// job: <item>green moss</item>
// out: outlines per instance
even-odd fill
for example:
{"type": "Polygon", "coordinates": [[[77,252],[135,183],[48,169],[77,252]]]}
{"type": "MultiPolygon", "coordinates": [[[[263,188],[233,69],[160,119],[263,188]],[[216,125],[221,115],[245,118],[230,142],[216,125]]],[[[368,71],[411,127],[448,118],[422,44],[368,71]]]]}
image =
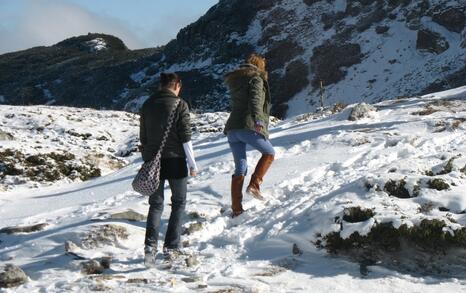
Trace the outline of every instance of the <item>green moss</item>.
{"type": "Polygon", "coordinates": [[[371,218],[375,215],[374,211],[371,209],[366,209],[359,207],[348,207],[350,208],[345,208],[343,212],[343,220],[347,222],[352,223],[362,222],[367,220],[371,218]]]}
{"type": "Polygon", "coordinates": [[[389,180],[389,181],[385,183],[384,190],[391,196],[393,196],[399,198],[411,198],[409,191],[405,188],[406,182],[404,179],[402,179],[398,181],[394,180],[389,180]]]}
{"type": "Polygon", "coordinates": [[[430,189],[434,189],[439,191],[446,190],[450,189],[450,185],[444,181],[445,180],[439,178],[435,178],[428,181],[427,184],[430,189]]]}

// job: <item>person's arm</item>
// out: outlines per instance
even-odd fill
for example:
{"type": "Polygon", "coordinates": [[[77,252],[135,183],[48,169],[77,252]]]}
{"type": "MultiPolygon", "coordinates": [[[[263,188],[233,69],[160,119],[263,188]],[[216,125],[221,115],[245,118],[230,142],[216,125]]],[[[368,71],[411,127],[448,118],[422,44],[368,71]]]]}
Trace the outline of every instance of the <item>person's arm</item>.
{"type": "Polygon", "coordinates": [[[144,145],[147,144],[147,139],[146,128],[144,122],[143,113],[141,109],[140,114],[140,136],[141,150],[142,150],[144,145]]]}
{"type": "Polygon", "coordinates": [[[178,136],[183,144],[188,142],[191,141],[191,122],[189,109],[187,105],[187,103],[182,100],[180,105],[179,106],[180,116],[177,123],[177,132],[178,136]]]}
{"type": "Polygon", "coordinates": [[[264,127],[265,121],[262,121],[262,116],[264,101],[263,99],[264,95],[263,90],[264,92],[264,83],[263,79],[259,76],[255,76],[250,80],[249,85],[249,93],[250,97],[249,104],[249,109],[255,124],[256,130],[260,130],[260,128],[264,127]]]}
{"type": "Polygon", "coordinates": [[[188,142],[184,143],[183,144],[184,152],[185,152],[187,159],[188,164],[190,171],[192,171],[197,172],[198,170],[193,149],[193,146],[191,141],[188,142]]]}

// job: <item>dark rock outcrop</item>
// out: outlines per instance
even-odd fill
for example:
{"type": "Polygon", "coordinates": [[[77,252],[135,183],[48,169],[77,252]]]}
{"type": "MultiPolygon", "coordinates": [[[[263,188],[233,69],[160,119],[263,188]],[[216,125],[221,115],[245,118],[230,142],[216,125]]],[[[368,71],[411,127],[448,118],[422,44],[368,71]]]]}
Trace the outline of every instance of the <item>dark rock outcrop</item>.
{"type": "Polygon", "coordinates": [[[318,86],[321,79],[324,83],[324,85],[328,85],[336,83],[344,78],[345,72],[340,68],[344,67],[348,67],[361,62],[362,57],[360,45],[348,43],[344,44],[334,43],[329,42],[317,47],[313,51],[313,55],[311,59],[311,67],[315,76],[312,82],[314,86],[318,86]]]}
{"type": "Polygon", "coordinates": [[[447,50],[450,47],[448,42],[443,36],[436,32],[433,32],[427,29],[422,29],[418,31],[417,37],[416,48],[421,51],[431,53],[440,54],[447,50]]]}
{"type": "Polygon", "coordinates": [[[456,8],[449,8],[443,11],[436,13],[432,16],[432,20],[445,27],[453,32],[460,33],[462,32],[465,26],[466,22],[466,17],[463,9],[454,7],[456,8]]]}

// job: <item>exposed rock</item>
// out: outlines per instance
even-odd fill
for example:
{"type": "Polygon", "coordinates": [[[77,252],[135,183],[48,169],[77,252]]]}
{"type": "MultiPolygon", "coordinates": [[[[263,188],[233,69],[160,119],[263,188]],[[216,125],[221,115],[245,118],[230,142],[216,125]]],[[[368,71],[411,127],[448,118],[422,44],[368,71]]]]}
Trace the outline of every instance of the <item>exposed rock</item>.
{"type": "Polygon", "coordinates": [[[377,26],[375,29],[376,33],[379,34],[383,34],[389,31],[390,28],[387,26],[377,26]]]}
{"type": "Polygon", "coordinates": [[[301,60],[297,60],[290,63],[286,68],[284,76],[280,80],[276,82],[271,84],[271,89],[273,101],[274,106],[272,110],[274,114],[279,118],[285,117],[287,107],[282,107],[287,101],[306,87],[310,83],[307,77],[309,73],[309,69],[301,60]]]}
{"type": "Polygon", "coordinates": [[[111,215],[111,219],[121,219],[131,221],[137,221],[141,222],[146,220],[147,217],[133,210],[130,209],[124,212],[115,213],[111,215]]]}
{"type": "Polygon", "coordinates": [[[39,224],[38,224],[27,226],[6,227],[1,229],[0,228],[0,233],[12,234],[25,233],[31,233],[44,230],[45,228],[48,224],[46,223],[41,223],[39,224]]]}
{"type": "Polygon", "coordinates": [[[28,277],[22,269],[16,266],[11,264],[7,264],[4,268],[3,272],[0,273],[0,288],[10,288],[17,287],[28,282],[28,277]]]}
{"type": "Polygon", "coordinates": [[[416,48],[423,52],[427,52],[431,53],[440,54],[447,50],[450,47],[448,42],[443,36],[436,32],[433,32],[427,29],[422,29],[418,31],[417,37],[416,48]]]}
{"type": "Polygon", "coordinates": [[[105,225],[93,226],[90,232],[82,238],[81,242],[81,246],[85,249],[91,249],[99,247],[106,245],[115,246],[119,243],[120,240],[125,240],[129,238],[129,234],[126,228],[122,226],[111,224],[107,224],[105,225]]]}
{"type": "Polygon", "coordinates": [[[458,33],[462,32],[465,26],[466,22],[466,17],[462,9],[458,8],[454,8],[452,7],[438,13],[436,13],[432,16],[432,20],[445,27],[451,31],[458,33]]]}
{"type": "Polygon", "coordinates": [[[302,255],[303,253],[303,252],[296,243],[294,243],[292,249],[292,253],[295,255],[302,255]]]}
{"type": "Polygon", "coordinates": [[[98,261],[94,260],[89,260],[91,261],[83,262],[81,265],[81,273],[88,275],[101,274],[104,272],[104,268],[98,261]]]}
{"type": "Polygon", "coordinates": [[[344,78],[346,74],[341,68],[344,67],[348,67],[360,63],[362,59],[361,48],[359,44],[350,44],[352,43],[341,44],[328,42],[313,49],[313,55],[311,59],[311,68],[315,75],[315,76],[312,82],[314,86],[318,86],[321,80],[324,82],[324,85],[328,85],[336,83],[344,78]]]}
{"type": "Polygon", "coordinates": [[[310,6],[318,2],[322,1],[324,0],[303,0],[303,1],[306,5],[310,6]]]}
{"type": "Polygon", "coordinates": [[[102,257],[100,260],[100,265],[105,269],[109,269],[111,265],[112,259],[112,257],[108,256],[110,257],[102,257]]]}
{"type": "Polygon", "coordinates": [[[274,43],[265,55],[265,59],[269,60],[267,66],[268,70],[272,71],[278,68],[282,68],[287,61],[294,58],[305,50],[296,43],[296,42],[288,40],[282,40],[274,43]],[[288,52],[284,55],[283,52],[288,52]]]}
{"type": "Polygon", "coordinates": [[[369,118],[377,111],[375,107],[372,106],[365,103],[360,103],[353,107],[353,108],[348,119],[351,121],[356,121],[365,118],[369,118]]]}
{"type": "Polygon", "coordinates": [[[0,141],[10,141],[14,140],[14,136],[12,134],[5,132],[1,130],[0,131],[0,141]]]}

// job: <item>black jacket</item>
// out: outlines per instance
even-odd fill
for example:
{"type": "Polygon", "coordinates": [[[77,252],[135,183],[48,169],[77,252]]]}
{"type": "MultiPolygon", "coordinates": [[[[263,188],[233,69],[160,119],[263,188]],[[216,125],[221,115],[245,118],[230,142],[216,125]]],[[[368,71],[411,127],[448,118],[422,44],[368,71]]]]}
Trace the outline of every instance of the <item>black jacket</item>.
{"type": "MultiPolygon", "coordinates": [[[[154,158],[161,144],[163,134],[167,126],[168,121],[168,117],[178,97],[170,91],[162,89],[151,96],[143,105],[140,111],[140,139],[142,147],[142,157],[144,161],[148,161],[154,158]]],[[[186,165],[183,144],[191,140],[191,130],[189,108],[186,102],[182,99],[176,111],[173,125],[167,139],[162,155],[162,159],[167,159],[182,158],[185,166],[186,165]]]]}

